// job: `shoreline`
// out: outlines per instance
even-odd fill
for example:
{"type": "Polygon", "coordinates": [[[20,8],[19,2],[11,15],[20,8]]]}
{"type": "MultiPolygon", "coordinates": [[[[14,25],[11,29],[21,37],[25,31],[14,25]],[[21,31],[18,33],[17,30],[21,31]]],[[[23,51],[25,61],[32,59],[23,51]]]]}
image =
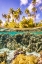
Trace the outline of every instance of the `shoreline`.
{"type": "Polygon", "coordinates": [[[7,29],[12,30],[16,31],[15,30],[17,31],[18,29],[19,31],[22,30],[31,30],[42,29],[42,27],[38,27],[30,28],[6,28],[0,27],[0,29],[4,29],[9,30],[7,29]]]}

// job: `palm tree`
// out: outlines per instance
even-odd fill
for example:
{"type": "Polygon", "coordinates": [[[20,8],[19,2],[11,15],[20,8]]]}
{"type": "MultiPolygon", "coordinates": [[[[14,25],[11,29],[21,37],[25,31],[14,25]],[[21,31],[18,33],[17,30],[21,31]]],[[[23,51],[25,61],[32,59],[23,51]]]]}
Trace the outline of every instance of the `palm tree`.
{"type": "Polygon", "coordinates": [[[32,0],[32,3],[35,7],[36,1],[36,0],[32,0]]]}
{"type": "Polygon", "coordinates": [[[19,15],[17,11],[16,11],[13,12],[14,21],[16,22],[17,19],[18,21],[19,15]]]}
{"type": "Polygon", "coordinates": [[[9,21],[9,20],[11,17],[8,13],[7,18],[8,23],[9,21]]]}
{"type": "Polygon", "coordinates": [[[10,18],[11,18],[9,14],[2,14],[2,15],[6,20],[7,18],[8,23],[10,18]]]}
{"type": "Polygon", "coordinates": [[[12,17],[13,18],[11,19],[16,21],[17,15],[17,11],[16,11],[12,8],[10,8],[9,13],[12,17]]]}
{"type": "Polygon", "coordinates": [[[33,7],[32,10],[35,21],[36,19],[36,15],[37,11],[36,4],[36,0],[32,0],[33,7]]]}
{"type": "Polygon", "coordinates": [[[0,27],[2,23],[2,20],[0,20],[0,27]]]}
{"type": "Polygon", "coordinates": [[[33,7],[32,10],[34,18],[36,19],[37,8],[35,7],[33,7]]]}
{"type": "Polygon", "coordinates": [[[3,16],[6,20],[7,18],[7,14],[2,14],[2,18],[3,16]]]}
{"type": "Polygon", "coordinates": [[[14,9],[12,8],[10,8],[9,13],[12,18],[13,21],[14,18],[14,9]]]}
{"type": "Polygon", "coordinates": [[[18,19],[20,19],[20,14],[21,16],[23,12],[22,12],[20,8],[17,9],[18,19]]]}
{"type": "Polygon", "coordinates": [[[25,13],[29,16],[31,16],[30,12],[26,7],[25,13]]]}
{"type": "Polygon", "coordinates": [[[35,12],[33,13],[37,12],[37,8],[35,7],[33,7],[32,10],[32,12],[35,12]]]}
{"type": "Polygon", "coordinates": [[[13,12],[14,19],[15,21],[20,19],[20,14],[21,16],[22,12],[20,8],[17,9],[17,10],[13,12]]]}
{"type": "Polygon", "coordinates": [[[21,9],[19,8],[18,7],[17,11],[20,16],[22,13],[21,9]]]}
{"type": "Polygon", "coordinates": [[[13,15],[12,16],[15,21],[20,19],[20,16],[22,13],[21,9],[19,8],[16,10],[15,10],[12,8],[10,8],[9,13],[13,15]]]}
{"type": "Polygon", "coordinates": [[[12,14],[13,14],[14,10],[13,8],[10,8],[9,13],[12,14]]]}

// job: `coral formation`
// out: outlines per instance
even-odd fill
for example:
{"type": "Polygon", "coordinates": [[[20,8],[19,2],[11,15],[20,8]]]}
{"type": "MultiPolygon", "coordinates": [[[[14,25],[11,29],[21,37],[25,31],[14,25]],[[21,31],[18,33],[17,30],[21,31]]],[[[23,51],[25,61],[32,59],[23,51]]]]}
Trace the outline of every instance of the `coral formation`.
{"type": "Polygon", "coordinates": [[[6,47],[4,48],[9,48],[11,50],[15,50],[19,48],[23,48],[23,47],[27,48],[26,51],[30,52],[37,51],[35,52],[40,52],[42,49],[42,35],[36,35],[28,33],[24,33],[26,34],[20,34],[12,36],[8,34],[3,34],[5,35],[1,34],[0,37],[0,49],[6,47]]]}
{"type": "Polygon", "coordinates": [[[33,55],[29,55],[19,54],[12,62],[12,64],[36,64],[37,62],[37,57],[33,55]]]}

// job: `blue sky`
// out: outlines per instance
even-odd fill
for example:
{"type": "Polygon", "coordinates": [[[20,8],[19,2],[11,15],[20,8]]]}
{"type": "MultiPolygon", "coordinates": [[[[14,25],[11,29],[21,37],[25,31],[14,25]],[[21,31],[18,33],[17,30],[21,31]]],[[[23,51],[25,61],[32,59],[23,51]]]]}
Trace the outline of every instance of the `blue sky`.
{"type": "MultiPolygon", "coordinates": [[[[2,13],[6,13],[7,14],[10,8],[12,8],[16,10],[17,8],[21,8],[21,9],[23,12],[22,16],[20,17],[24,16],[28,16],[24,13],[24,11],[27,7],[30,11],[31,12],[32,5],[31,0],[0,0],[0,19],[4,20],[2,17],[2,13]]],[[[39,10],[42,9],[42,0],[37,0],[37,6],[38,10],[37,15],[36,17],[37,21],[42,19],[42,11],[39,10]],[[38,7],[41,6],[41,8],[38,7]]]]}

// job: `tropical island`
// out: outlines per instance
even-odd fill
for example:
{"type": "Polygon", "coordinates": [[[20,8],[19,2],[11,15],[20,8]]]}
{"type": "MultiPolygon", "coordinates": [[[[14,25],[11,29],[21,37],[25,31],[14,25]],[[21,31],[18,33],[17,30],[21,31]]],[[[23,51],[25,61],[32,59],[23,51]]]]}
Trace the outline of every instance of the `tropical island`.
{"type": "MultiPolygon", "coordinates": [[[[25,12],[28,17],[26,18],[24,15],[20,21],[19,22],[20,16],[20,15],[24,14],[23,13],[19,7],[17,10],[15,10],[12,8],[11,7],[8,13],[9,14],[2,14],[2,17],[6,19],[4,24],[3,25],[1,18],[0,21],[0,29],[1,27],[4,28],[19,28],[17,29],[26,28],[33,28],[42,27],[42,20],[39,20],[41,21],[37,23],[35,22],[36,20],[36,18],[37,8],[35,7],[32,8],[32,13],[30,13],[30,11],[26,8],[25,12]],[[10,21],[10,19],[11,19],[11,20],[10,21]],[[17,21],[18,21],[18,22],[17,23],[17,21]],[[34,20],[34,19],[35,19],[35,20],[34,20]]],[[[35,3],[34,2],[34,4],[35,4],[35,3]]]]}
{"type": "MultiPolygon", "coordinates": [[[[7,1],[4,0],[3,3],[4,5],[3,6],[0,11],[0,13],[2,10],[2,8],[5,12],[7,10],[8,13],[3,13],[2,11],[2,14],[1,13],[0,14],[1,15],[3,16],[2,17],[3,18],[1,19],[0,20],[0,64],[42,64],[42,0],[34,0],[30,1],[30,3],[29,0],[21,0],[17,1],[17,0],[14,1],[10,0],[12,1],[5,0],[7,1]],[[39,17],[39,12],[40,14],[40,20],[39,17]],[[20,4],[16,4],[19,2],[20,2],[20,4]],[[27,3],[28,5],[28,6],[27,8],[27,3]],[[4,21],[2,20],[3,19],[4,19],[4,21]],[[13,6],[14,4],[14,8],[13,6]],[[29,5],[28,3],[29,2],[29,5]]],[[[0,7],[1,5],[2,3],[0,3],[0,7]]],[[[1,18],[1,17],[1,16],[0,16],[0,19],[1,18]]],[[[0,1],[2,2],[2,0],[0,1]]]]}

